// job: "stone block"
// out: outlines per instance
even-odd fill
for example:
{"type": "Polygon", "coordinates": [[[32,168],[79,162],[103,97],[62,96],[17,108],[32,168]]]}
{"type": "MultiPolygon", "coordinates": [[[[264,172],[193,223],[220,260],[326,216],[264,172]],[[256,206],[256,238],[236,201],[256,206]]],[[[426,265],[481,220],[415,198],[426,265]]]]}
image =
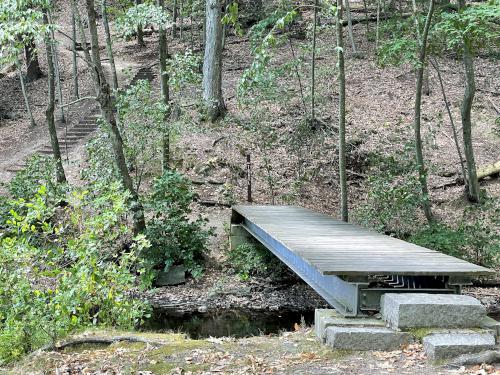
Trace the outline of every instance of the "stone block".
{"type": "Polygon", "coordinates": [[[439,328],[458,328],[479,327],[481,322],[486,315],[486,309],[478,300],[470,296],[447,294],[404,293],[390,293],[382,296],[381,303],[381,310],[383,319],[388,322],[391,327],[399,329],[418,328],[434,327],[439,328]]]}
{"type": "Polygon", "coordinates": [[[385,322],[380,319],[359,317],[353,318],[352,317],[348,318],[342,316],[333,309],[315,309],[315,332],[318,339],[324,342],[326,338],[326,329],[331,326],[348,327],[385,327],[385,322]]]}
{"type": "Polygon", "coordinates": [[[385,327],[343,327],[334,326],[326,328],[326,344],[335,349],[361,351],[369,351],[373,350],[380,351],[387,351],[396,350],[403,345],[408,344],[412,342],[412,337],[409,333],[403,332],[397,332],[385,327]]]}
{"type": "Polygon", "coordinates": [[[458,332],[438,333],[434,333],[423,338],[423,343],[425,352],[428,358],[433,361],[452,358],[465,354],[475,353],[495,348],[495,338],[492,332],[456,331],[458,332]]]}
{"type": "Polygon", "coordinates": [[[155,286],[171,286],[180,284],[185,283],[186,279],[185,275],[187,270],[186,266],[181,265],[177,265],[169,268],[170,269],[166,272],[163,271],[158,274],[155,281],[155,286]]]}
{"type": "Polygon", "coordinates": [[[496,343],[500,345],[500,322],[488,316],[484,318],[483,319],[480,324],[480,328],[487,329],[493,332],[496,338],[496,343]]]}

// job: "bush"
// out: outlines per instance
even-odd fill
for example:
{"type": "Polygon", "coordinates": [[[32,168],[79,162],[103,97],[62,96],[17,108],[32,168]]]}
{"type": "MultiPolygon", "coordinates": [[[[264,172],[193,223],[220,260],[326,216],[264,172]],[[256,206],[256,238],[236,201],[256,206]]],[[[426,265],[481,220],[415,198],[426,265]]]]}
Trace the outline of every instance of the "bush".
{"type": "Polygon", "coordinates": [[[128,328],[140,323],[148,308],[143,302],[129,297],[136,277],[129,270],[135,265],[138,253],[149,244],[141,236],[124,252],[119,239],[131,237],[124,223],[127,195],[120,189],[118,184],[108,186],[108,191],[98,191],[98,200],[87,191],[74,191],[69,198],[69,205],[57,210],[47,205],[47,189],[42,186],[31,200],[20,199],[13,201],[10,218],[1,224],[4,228],[0,236],[0,365],[9,362],[34,349],[49,342],[54,343],[63,336],[77,329],[93,325],[101,325],[128,328]]]}
{"type": "Polygon", "coordinates": [[[167,271],[173,265],[184,264],[193,277],[197,278],[202,275],[202,256],[207,247],[207,243],[212,231],[205,229],[206,220],[200,217],[194,220],[189,220],[192,213],[190,206],[194,200],[195,194],[192,189],[189,180],[179,173],[174,171],[168,171],[155,180],[152,193],[145,203],[148,220],[145,234],[152,246],[144,255],[144,263],[146,267],[146,282],[152,281],[156,272],[162,270],[167,271]]]}
{"type": "Polygon", "coordinates": [[[266,276],[275,273],[279,274],[283,269],[283,264],[268,250],[263,247],[249,243],[244,243],[231,250],[230,249],[228,255],[231,267],[237,272],[241,279],[245,280],[252,276],[266,276]]]}

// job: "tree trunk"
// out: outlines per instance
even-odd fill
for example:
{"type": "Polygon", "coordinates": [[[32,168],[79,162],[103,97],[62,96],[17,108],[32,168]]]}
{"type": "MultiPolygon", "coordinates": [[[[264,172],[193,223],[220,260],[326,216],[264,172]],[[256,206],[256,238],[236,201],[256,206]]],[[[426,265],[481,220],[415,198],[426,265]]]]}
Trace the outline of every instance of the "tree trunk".
{"type": "Polygon", "coordinates": [[[343,36],[343,21],[342,17],[343,11],[343,0],[337,0],[337,9],[336,30],[337,46],[338,68],[339,96],[339,115],[338,119],[339,133],[339,179],[341,194],[341,220],[347,222],[348,222],[348,206],[347,185],[346,162],[346,100],[345,77],[344,45],[343,36]]]}
{"type": "Polygon", "coordinates": [[[124,187],[128,190],[131,195],[132,203],[131,209],[133,214],[134,228],[135,234],[139,233],[145,229],[145,225],[144,212],[137,193],[133,185],[132,179],[128,171],[127,165],[123,149],[123,140],[120,133],[113,110],[109,85],[106,80],[103,71],[101,62],[96,22],[96,15],[94,5],[94,0],[86,0],[86,4],[88,16],[91,39],[92,60],[98,79],[97,83],[98,89],[98,101],[100,105],[103,118],[109,126],[110,130],[110,135],[116,164],[124,187]]]}
{"type": "MultiPolygon", "coordinates": [[[[59,64],[57,44],[55,37],[54,31],[52,28],[50,32],[51,34],[51,40],[52,56],[54,64],[55,72],[56,85],[58,93],[58,102],[60,110],[61,116],[61,122],[64,123],[66,122],[65,118],[63,98],[61,83],[60,71],[59,64]]],[[[47,13],[49,22],[52,24],[52,20],[50,12],[47,13]]]]}
{"type": "Polygon", "coordinates": [[[182,41],[183,37],[183,0],[179,0],[179,31],[180,35],[179,36],[182,41]]]}
{"type": "Polygon", "coordinates": [[[351,43],[352,50],[355,55],[357,51],[354,40],[353,32],[353,28],[351,14],[350,9],[349,0],[345,0],[346,11],[348,23],[348,28],[349,36],[351,43]]]}
{"type": "Polygon", "coordinates": [[[173,20],[172,25],[172,38],[176,38],[177,36],[177,27],[178,9],[178,0],[173,0],[173,8],[172,12],[173,12],[172,16],[173,20]]]}
{"type": "Polygon", "coordinates": [[[379,34],[380,16],[380,6],[381,8],[380,1],[382,0],[377,0],[377,6],[376,25],[376,37],[375,48],[376,52],[378,51],[379,39],[379,34]]]}
{"type": "Polygon", "coordinates": [[[40,67],[38,57],[36,53],[36,49],[35,42],[31,39],[25,47],[25,53],[26,63],[27,67],[26,82],[31,82],[43,77],[43,73],[40,67]]]}
{"type": "Polygon", "coordinates": [[[81,45],[82,45],[85,58],[86,62],[89,66],[92,78],[95,84],[95,88],[96,96],[98,93],[98,85],[99,79],[88,48],[87,47],[87,41],[83,23],[78,8],[76,4],[76,0],[71,0],[72,11],[75,16],[76,25],[77,25],[80,36],[81,45]]]}
{"type": "Polygon", "coordinates": [[[475,93],[475,84],[473,60],[471,51],[467,41],[464,41],[464,47],[463,58],[465,69],[465,88],[463,100],[461,108],[462,130],[463,134],[464,151],[467,167],[467,172],[468,176],[467,181],[467,186],[468,198],[471,202],[480,203],[480,192],[472,141],[472,126],[471,115],[472,105],[475,93]]]}
{"type": "Polygon", "coordinates": [[[316,60],[316,43],[318,15],[319,0],[315,0],[314,3],[313,29],[312,40],[312,50],[311,73],[311,122],[313,127],[315,127],[315,82],[316,60]]]}
{"type": "Polygon", "coordinates": [[[30,124],[31,128],[36,126],[36,121],[35,123],[33,115],[31,109],[31,108],[27,94],[25,82],[25,80],[22,73],[21,66],[17,63],[18,67],[17,68],[18,74],[20,81],[22,92],[25,103],[26,109],[30,120],[30,124]]]}
{"type": "Polygon", "coordinates": [[[107,53],[110,65],[111,72],[112,78],[112,88],[117,91],[119,87],[118,82],[116,68],[114,60],[114,56],[112,46],[112,42],[109,24],[107,12],[107,7],[106,0],[102,0],[102,11],[103,21],[106,37],[106,45],[107,53]]]}
{"type": "MultiPolygon", "coordinates": [[[[426,53],[428,34],[434,9],[434,0],[430,0],[428,13],[426,19],[423,33],[419,40],[420,51],[419,54],[419,64],[417,71],[415,102],[414,127],[415,139],[415,151],[423,200],[422,207],[427,220],[429,223],[433,222],[433,217],[431,208],[427,183],[427,172],[423,155],[423,149],[421,133],[421,108],[422,90],[424,69],[426,60],[426,53]]],[[[413,0],[415,17],[417,17],[417,9],[414,1],[413,0]]],[[[416,24],[417,30],[417,34],[420,34],[417,22],[416,24]]]]}
{"type": "MultiPolygon", "coordinates": [[[[45,112],[51,143],[53,154],[56,164],[56,174],[57,182],[61,183],[66,182],[66,178],[62,162],[61,153],[54,120],[55,98],[55,70],[53,53],[54,49],[52,45],[54,42],[50,35],[46,35],[45,39],[48,71],[48,104],[45,112]]],[[[49,23],[48,17],[46,13],[43,14],[43,20],[45,24],[49,23]]]]}
{"type": "Polygon", "coordinates": [[[74,96],[75,100],[79,98],[79,88],[78,71],[78,67],[77,54],[76,49],[77,39],[76,20],[74,12],[72,12],[72,53],[73,82],[74,96]]]}
{"type": "MultiPolygon", "coordinates": [[[[145,47],[146,45],[144,41],[143,30],[142,25],[140,25],[137,29],[137,41],[140,48],[145,47]]],[[[134,5],[138,5],[142,4],[142,0],[136,0],[134,5]]]]}
{"type": "Polygon", "coordinates": [[[222,95],[222,36],[221,7],[220,0],[206,0],[206,34],[205,49],[203,69],[203,98],[208,116],[212,122],[224,115],[225,107],[222,95]]]}
{"type": "MultiPolygon", "coordinates": [[[[164,24],[161,24],[159,32],[159,53],[160,77],[162,95],[162,99],[167,108],[170,104],[169,93],[169,77],[167,73],[167,62],[168,54],[167,35],[164,24]]],[[[163,146],[162,158],[163,172],[169,170],[170,166],[170,134],[169,125],[167,122],[169,117],[167,113],[164,120],[165,124],[165,129],[162,142],[163,146]]],[[[158,0],[158,6],[162,8],[164,7],[164,0],[158,0]]],[[[168,112],[170,114],[170,108],[168,112]]]]}

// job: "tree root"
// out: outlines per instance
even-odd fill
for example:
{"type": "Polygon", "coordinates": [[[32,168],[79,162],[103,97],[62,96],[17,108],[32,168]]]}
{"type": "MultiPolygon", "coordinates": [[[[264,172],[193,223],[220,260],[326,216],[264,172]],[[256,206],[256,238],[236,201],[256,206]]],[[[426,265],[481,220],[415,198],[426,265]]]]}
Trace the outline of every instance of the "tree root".
{"type": "Polygon", "coordinates": [[[486,363],[487,364],[496,363],[500,362],[500,350],[489,350],[478,353],[461,355],[447,365],[451,366],[458,367],[469,365],[474,365],[486,363]]]}

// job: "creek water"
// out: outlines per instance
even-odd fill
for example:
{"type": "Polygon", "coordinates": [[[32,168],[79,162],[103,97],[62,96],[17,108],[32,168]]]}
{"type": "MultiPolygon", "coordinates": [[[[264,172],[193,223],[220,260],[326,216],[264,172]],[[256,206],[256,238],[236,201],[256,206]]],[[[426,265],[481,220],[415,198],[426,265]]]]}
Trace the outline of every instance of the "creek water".
{"type": "Polygon", "coordinates": [[[193,313],[178,315],[173,315],[167,312],[159,310],[154,310],[151,318],[147,321],[143,327],[145,330],[158,332],[165,331],[174,331],[183,332],[193,339],[197,339],[211,337],[248,337],[263,334],[277,334],[283,331],[293,331],[296,324],[300,324],[304,322],[308,325],[314,324],[314,311],[279,311],[269,312],[271,311],[260,312],[245,310],[229,310],[201,313],[193,313]]]}

